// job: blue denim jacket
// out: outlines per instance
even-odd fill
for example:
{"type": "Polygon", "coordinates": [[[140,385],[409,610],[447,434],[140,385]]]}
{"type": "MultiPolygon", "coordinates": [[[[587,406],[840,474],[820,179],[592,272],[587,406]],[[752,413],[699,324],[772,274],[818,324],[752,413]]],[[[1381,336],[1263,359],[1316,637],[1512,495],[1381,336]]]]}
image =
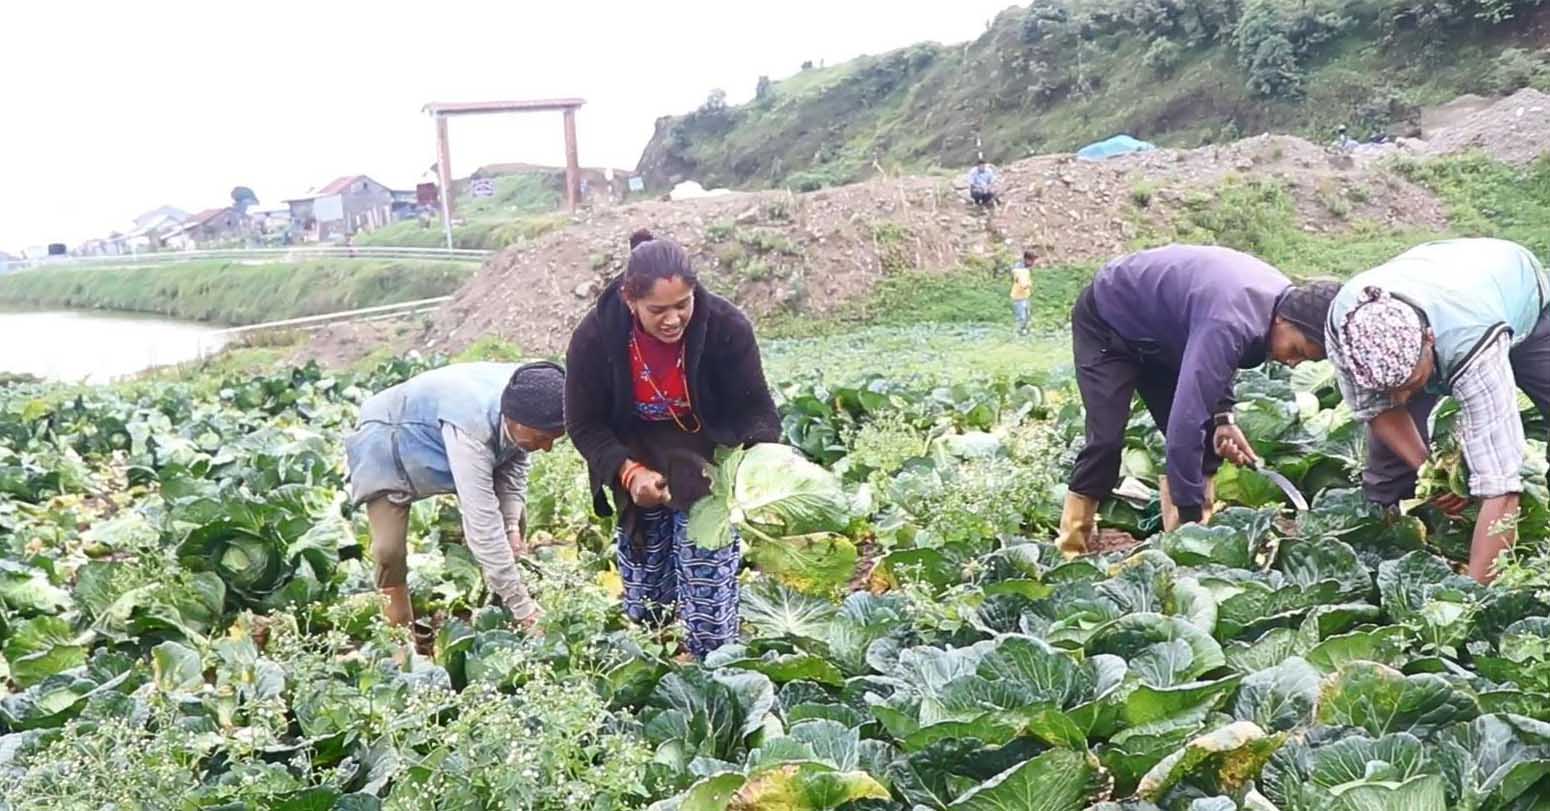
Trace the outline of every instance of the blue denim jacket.
{"type": "Polygon", "coordinates": [[[457,492],[443,430],[445,424],[457,428],[461,434],[489,450],[493,467],[500,468],[526,454],[502,438],[500,398],[517,364],[480,362],[451,365],[424,373],[375,395],[362,404],[357,431],[345,439],[354,501],[359,504],[386,492],[406,493],[416,498],[457,492]]]}
{"type": "Polygon", "coordinates": [[[353,499],[358,505],[385,494],[402,494],[414,499],[449,493],[458,494],[467,548],[479,564],[492,591],[499,595],[515,617],[527,617],[537,609],[521,580],[508,537],[521,528],[528,466],[527,454],[503,436],[500,398],[517,365],[513,364],[471,363],[452,365],[428,372],[375,395],[362,405],[359,426],[345,441],[353,499]]]}

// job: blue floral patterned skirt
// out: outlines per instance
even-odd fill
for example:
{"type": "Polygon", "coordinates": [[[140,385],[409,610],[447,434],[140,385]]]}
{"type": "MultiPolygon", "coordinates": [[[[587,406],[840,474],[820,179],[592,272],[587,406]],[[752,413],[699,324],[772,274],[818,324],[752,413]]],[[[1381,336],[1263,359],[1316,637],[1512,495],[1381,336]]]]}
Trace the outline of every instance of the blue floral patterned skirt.
{"type": "Polygon", "coordinates": [[[638,518],[645,544],[638,550],[622,532],[617,536],[617,558],[623,583],[625,612],[633,621],[660,626],[677,616],[685,625],[687,650],[697,658],[738,638],[740,544],[736,541],[723,549],[707,550],[696,545],[687,535],[687,513],[663,508],[642,511],[638,518]]]}

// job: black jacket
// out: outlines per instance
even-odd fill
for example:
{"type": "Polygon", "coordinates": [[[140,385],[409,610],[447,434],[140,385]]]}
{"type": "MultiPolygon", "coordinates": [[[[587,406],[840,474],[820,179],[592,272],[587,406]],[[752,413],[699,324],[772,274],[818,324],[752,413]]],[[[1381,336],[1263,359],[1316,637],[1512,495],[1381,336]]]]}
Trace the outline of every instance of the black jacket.
{"type": "Polygon", "coordinates": [[[701,465],[713,457],[715,447],[733,447],[780,440],[781,424],[764,375],[759,350],[750,321],[733,303],[698,286],[695,291],[694,311],[684,338],[687,383],[694,410],[703,428],[696,434],[683,433],[672,421],[651,424],[636,417],[628,343],[635,320],[620,295],[621,280],[617,279],[603,290],[596,305],[574,330],[567,350],[565,408],[567,434],[588,464],[595,511],[602,517],[613,513],[604,492],[612,487],[615,504],[621,505],[626,533],[632,535],[633,503],[618,481],[618,471],[630,457],[669,477],[675,508],[687,508],[678,486],[686,460],[701,465]]]}

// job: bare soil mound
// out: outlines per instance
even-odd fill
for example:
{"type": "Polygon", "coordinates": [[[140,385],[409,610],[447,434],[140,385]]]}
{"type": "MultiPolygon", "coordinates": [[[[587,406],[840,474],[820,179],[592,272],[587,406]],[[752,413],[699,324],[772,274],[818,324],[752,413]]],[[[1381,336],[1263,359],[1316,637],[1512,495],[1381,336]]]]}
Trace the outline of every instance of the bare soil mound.
{"type": "Polygon", "coordinates": [[[756,318],[780,311],[825,314],[868,292],[884,275],[906,269],[951,270],[1017,246],[1034,245],[1050,263],[1096,262],[1122,253],[1150,228],[1168,234],[1178,218],[1211,202],[1213,192],[1231,177],[1270,179],[1287,189],[1305,230],[1340,231],[1359,221],[1420,227],[1441,226],[1446,218],[1433,196],[1377,165],[1340,158],[1304,140],[1287,136],[1262,136],[1222,146],[1188,150],[1164,149],[1091,163],[1066,155],[1036,157],[1003,168],[1001,206],[988,215],[967,204],[960,180],[945,175],[886,178],[805,194],[761,192],[674,202],[648,202],[578,214],[568,226],[500,253],[437,315],[433,332],[452,350],[492,333],[539,354],[562,351],[570,332],[604,283],[622,268],[629,231],[642,226],[683,243],[711,288],[732,296],[756,318]]]}
{"type": "Polygon", "coordinates": [[[1346,155],[1292,136],[1264,135],[1195,150],[1161,149],[1093,163],[1067,155],[1039,156],[1002,167],[1001,205],[989,214],[968,204],[960,174],[890,177],[803,194],[780,192],[740,193],[674,202],[652,201],[580,212],[561,228],[501,251],[426,324],[394,329],[342,327],[320,332],[305,349],[310,356],[341,363],[384,348],[457,351],[481,337],[496,336],[537,354],[558,353],[604,284],[623,268],[628,233],[642,226],[685,245],[707,285],[739,302],[756,319],[778,313],[824,315],[865,296],[887,275],[913,269],[942,272],[985,263],[1031,245],[1051,264],[1097,262],[1126,252],[1139,238],[1187,234],[1190,220],[1215,204],[1225,182],[1271,182],[1286,192],[1301,228],[1310,232],[1336,233],[1362,224],[1439,230],[1447,224],[1441,201],[1388,168],[1385,159],[1395,154],[1440,155],[1475,149],[1520,165],[1550,152],[1550,96],[1529,88],[1492,103],[1469,98],[1436,110],[1428,140],[1366,146],[1346,155]]]}
{"type": "Polygon", "coordinates": [[[1446,103],[1422,110],[1420,115],[1421,133],[1422,138],[1430,137],[1435,133],[1458,124],[1470,117],[1488,108],[1494,103],[1495,99],[1474,94],[1465,94],[1446,103]]]}
{"type": "Polygon", "coordinates": [[[1499,160],[1520,165],[1531,163],[1543,155],[1550,154],[1550,96],[1531,88],[1526,88],[1496,102],[1490,106],[1429,135],[1427,143],[1428,151],[1433,154],[1450,154],[1479,148],[1499,160]]]}

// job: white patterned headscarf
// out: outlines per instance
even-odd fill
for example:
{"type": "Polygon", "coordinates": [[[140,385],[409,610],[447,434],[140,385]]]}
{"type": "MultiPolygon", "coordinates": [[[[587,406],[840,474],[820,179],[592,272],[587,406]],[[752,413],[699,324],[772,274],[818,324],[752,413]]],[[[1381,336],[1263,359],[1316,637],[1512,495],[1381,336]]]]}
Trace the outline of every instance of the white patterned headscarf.
{"type": "Polygon", "coordinates": [[[1346,316],[1341,331],[1341,343],[1347,366],[1355,383],[1363,388],[1378,391],[1391,391],[1399,388],[1408,381],[1421,357],[1425,331],[1419,315],[1414,308],[1379,288],[1370,286],[1362,289],[1359,302],[1346,316]]]}

